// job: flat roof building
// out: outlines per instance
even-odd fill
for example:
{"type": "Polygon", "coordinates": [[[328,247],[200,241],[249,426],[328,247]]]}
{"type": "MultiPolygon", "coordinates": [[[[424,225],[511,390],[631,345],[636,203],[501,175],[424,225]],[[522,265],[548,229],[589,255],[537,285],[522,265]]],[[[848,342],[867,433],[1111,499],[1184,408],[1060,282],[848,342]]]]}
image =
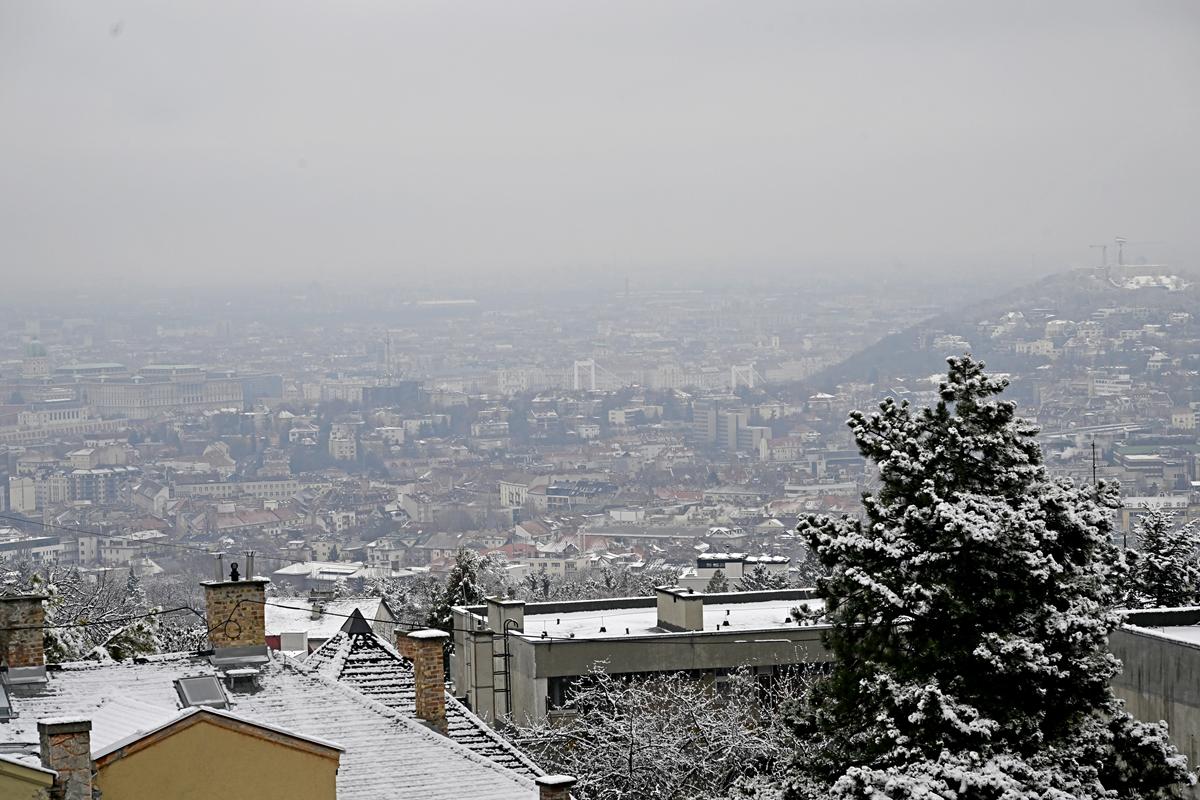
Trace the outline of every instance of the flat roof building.
{"type": "Polygon", "coordinates": [[[745,666],[769,677],[779,668],[829,661],[821,636],[828,626],[807,624],[798,610],[821,607],[812,589],[706,594],[676,587],[659,587],[655,596],[584,601],[537,603],[489,598],[484,606],[454,608],[454,647],[450,669],[456,695],[463,698],[476,714],[494,724],[496,719],[509,714],[519,725],[542,720],[566,703],[573,684],[601,663],[610,674],[639,674],[682,671],[719,683],[730,671],[745,666]]]}

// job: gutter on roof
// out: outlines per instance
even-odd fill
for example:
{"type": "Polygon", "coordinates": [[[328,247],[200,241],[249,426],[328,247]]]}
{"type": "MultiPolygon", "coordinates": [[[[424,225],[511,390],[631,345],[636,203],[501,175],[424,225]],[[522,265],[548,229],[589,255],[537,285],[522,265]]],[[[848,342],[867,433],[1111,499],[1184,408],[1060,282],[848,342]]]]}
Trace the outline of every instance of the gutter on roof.
{"type": "Polygon", "coordinates": [[[226,711],[205,707],[197,707],[184,710],[179,715],[156,727],[139,732],[111,744],[92,754],[96,767],[101,768],[122,758],[140,751],[192,725],[208,722],[226,729],[328,758],[338,759],[345,748],[335,743],[241,717],[226,711]]]}

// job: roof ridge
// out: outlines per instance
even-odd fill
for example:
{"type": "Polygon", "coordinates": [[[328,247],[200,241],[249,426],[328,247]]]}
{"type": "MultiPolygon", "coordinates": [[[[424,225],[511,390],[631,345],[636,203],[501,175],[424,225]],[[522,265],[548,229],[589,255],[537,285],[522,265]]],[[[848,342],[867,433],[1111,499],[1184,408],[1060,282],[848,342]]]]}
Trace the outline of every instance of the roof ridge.
{"type": "Polygon", "coordinates": [[[453,704],[470,722],[486,736],[508,751],[519,761],[537,775],[543,775],[548,774],[524,752],[512,742],[498,732],[470,709],[466,705],[451,694],[447,692],[447,705],[453,704]]]}
{"type": "Polygon", "coordinates": [[[290,659],[284,659],[279,662],[282,669],[294,669],[299,673],[349,698],[359,705],[387,718],[394,720],[429,741],[437,742],[475,762],[485,765],[525,788],[532,789],[535,785],[532,780],[478,753],[462,744],[431,730],[413,718],[405,715],[341,682],[319,673],[301,662],[290,659]]]}

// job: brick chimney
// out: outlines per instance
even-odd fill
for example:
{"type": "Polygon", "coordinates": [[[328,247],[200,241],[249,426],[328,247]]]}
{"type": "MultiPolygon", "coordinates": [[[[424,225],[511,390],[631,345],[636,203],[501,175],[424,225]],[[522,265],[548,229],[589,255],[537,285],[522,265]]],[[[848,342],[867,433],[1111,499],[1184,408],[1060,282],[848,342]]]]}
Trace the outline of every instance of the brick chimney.
{"type": "MultiPolygon", "coordinates": [[[[271,582],[265,578],[249,578],[201,582],[205,592],[206,616],[209,641],[214,650],[239,647],[265,647],[265,587],[271,582]]],[[[236,577],[235,564],[231,568],[231,578],[236,577]]]]}
{"type": "Polygon", "coordinates": [[[408,636],[413,655],[416,716],[444,734],[447,730],[445,699],[445,678],[444,659],[445,643],[450,637],[445,631],[432,629],[411,632],[408,636]]]}
{"type": "Polygon", "coordinates": [[[45,678],[44,634],[45,614],[43,603],[45,595],[0,596],[0,661],[7,669],[7,682],[11,684],[43,682],[45,678]]]}
{"type": "Polygon", "coordinates": [[[570,800],[570,789],[576,784],[577,779],[571,776],[563,775],[548,775],[535,778],[535,783],[538,788],[538,800],[570,800]]]}
{"type": "Polygon", "coordinates": [[[41,760],[44,767],[58,772],[51,795],[54,800],[92,800],[92,764],[90,740],[91,720],[54,718],[38,720],[37,727],[39,732],[41,760]]]}
{"type": "Polygon", "coordinates": [[[670,631],[703,631],[703,594],[680,588],[656,587],[657,607],[657,624],[659,628],[670,631]]]}
{"type": "Polygon", "coordinates": [[[407,632],[402,630],[395,631],[395,644],[397,652],[402,656],[412,662],[415,662],[415,657],[414,640],[410,639],[407,632]]]}

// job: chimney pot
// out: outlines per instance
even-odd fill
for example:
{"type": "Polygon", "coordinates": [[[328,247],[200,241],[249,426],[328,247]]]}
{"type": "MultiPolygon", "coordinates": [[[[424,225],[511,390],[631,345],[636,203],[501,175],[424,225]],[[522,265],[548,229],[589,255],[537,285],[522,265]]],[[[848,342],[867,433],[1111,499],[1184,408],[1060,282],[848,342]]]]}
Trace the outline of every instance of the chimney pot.
{"type": "Polygon", "coordinates": [[[538,788],[538,800],[570,800],[570,791],[577,781],[576,777],[565,775],[546,775],[535,778],[535,783],[538,788]]]}
{"type": "Polygon", "coordinates": [[[699,631],[704,630],[703,618],[704,594],[690,593],[679,587],[656,587],[657,609],[657,627],[672,631],[699,631]]]}
{"type": "Polygon", "coordinates": [[[82,719],[47,718],[38,721],[41,760],[44,767],[57,772],[54,797],[64,800],[92,800],[92,765],[90,740],[91,720],[82,719]]]}

